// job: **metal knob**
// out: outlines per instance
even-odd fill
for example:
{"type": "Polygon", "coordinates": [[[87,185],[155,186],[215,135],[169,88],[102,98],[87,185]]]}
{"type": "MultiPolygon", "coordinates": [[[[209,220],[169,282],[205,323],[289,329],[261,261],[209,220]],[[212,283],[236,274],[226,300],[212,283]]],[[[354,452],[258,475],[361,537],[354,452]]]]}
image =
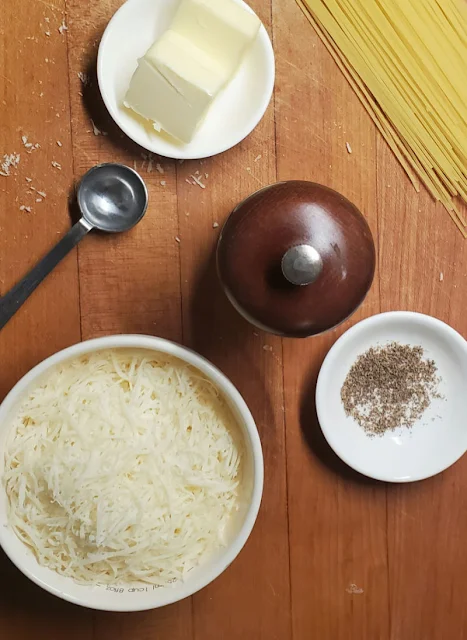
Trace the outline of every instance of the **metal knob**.
{"type": "Polygon", "coordinates": [[[316,249],[312,246],[303,244],[295,246],[289,249],[284,255],[281,262],[282,272],[285,278],[292,284],[301,286],[311,284],[318,278],[322,271],[323,267],[322,258],[316,249]]]}

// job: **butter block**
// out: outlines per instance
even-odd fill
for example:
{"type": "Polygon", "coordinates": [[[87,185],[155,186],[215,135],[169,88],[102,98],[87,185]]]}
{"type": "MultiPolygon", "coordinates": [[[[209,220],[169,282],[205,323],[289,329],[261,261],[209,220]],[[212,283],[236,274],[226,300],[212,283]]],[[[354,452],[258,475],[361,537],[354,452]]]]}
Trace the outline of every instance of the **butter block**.
{"type": "Polygon", "coordinates": [[[170,28],[189,40],[208,55],[217,60],[224,68],[226,73],[229,78],[235,73],[241,62],[243,56],[256,37],[261,25],[260,21],[257,16],[232,0],[182,0],[170,28]]]}
{"type": "Polygon", "coordinates": [[[216,60],[212,58],[186,38],[172,30],[167,30],[138,62],[138,66],[131,80],[124,103],[144,118],[152,120],[157,130],[162,129],[183,142],[189,142],[193,137],[198,127],[203,120],[212,101],[226,83],[225,72],[216,60]]]}

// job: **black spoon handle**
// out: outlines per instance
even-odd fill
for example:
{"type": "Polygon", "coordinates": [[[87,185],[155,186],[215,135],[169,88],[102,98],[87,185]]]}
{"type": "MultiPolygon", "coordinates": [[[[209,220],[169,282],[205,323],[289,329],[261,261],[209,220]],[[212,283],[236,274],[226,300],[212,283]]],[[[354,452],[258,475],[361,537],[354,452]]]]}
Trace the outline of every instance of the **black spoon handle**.
{"type": "Polygon", "coordinates": [[[80,219],[37,265],[12,288],[7,294],[0,298],[0,329],[2,329],[5,325],[36,288],[57,265],[78,243],[93,227],[83,219],[80,219]]]}

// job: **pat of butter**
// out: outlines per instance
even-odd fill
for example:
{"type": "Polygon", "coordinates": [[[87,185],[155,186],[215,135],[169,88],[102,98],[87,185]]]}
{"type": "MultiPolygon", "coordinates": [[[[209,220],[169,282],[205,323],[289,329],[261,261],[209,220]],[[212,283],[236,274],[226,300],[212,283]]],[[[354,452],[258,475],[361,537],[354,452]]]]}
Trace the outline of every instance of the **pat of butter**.
{"type": "Polygon", "coordinates": [[[156,129],[161,129],[184,142],[190,142],[212,101],[226,82],[225,74],[217,62],[187,39],[172,30],[167,30],[138,62],[138,67],[133,76],[125,98],[125,104],[143,117],[153,121],[156,129]]]}
{"type": "Polygon", "coordinates": [[[255,39],[260,28],[261,23],[258,17],[233,0],[182,0],[181,4],[170,27],[191,41],[200,49],[218,61],[224,68],[226,73],[229,78],[235,73],[245,52],[255,39]]]}

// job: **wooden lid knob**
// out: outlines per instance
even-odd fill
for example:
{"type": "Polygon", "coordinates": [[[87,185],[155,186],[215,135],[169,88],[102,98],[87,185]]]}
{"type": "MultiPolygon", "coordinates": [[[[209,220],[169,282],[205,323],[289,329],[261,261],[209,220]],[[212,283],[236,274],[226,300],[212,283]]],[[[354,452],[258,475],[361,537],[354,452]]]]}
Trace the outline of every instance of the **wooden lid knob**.
{"type": "Polygon", "coordinates": [[[274,184],[253,194],[237,206],[228,219],[219,238],[217,257],[219,276],[229,299],[241,314],[261,329],[284,336],[304,337],[318,334],[334,327],[350,316],[363,301],[372,283],[375,267],[375,247],[367,222],[355,206],[340,194],[322,185],[303,181],[288,181],[274,184]]]}

